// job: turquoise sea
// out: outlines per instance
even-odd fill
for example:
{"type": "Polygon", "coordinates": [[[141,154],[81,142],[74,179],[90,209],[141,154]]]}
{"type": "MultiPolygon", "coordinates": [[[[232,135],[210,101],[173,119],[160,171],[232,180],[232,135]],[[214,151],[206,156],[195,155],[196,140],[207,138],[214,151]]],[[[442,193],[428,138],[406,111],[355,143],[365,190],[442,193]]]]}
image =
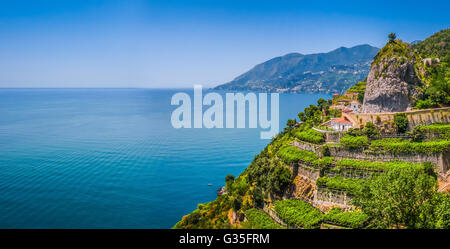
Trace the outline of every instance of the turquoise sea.
{"type": "MultiPolygon", "coordinates": [[[[237,175],[245,169],[254,157],[270,140],[260,140],[260,129],[173,129],[170,122],[171,112],[177,107],[170,105],[171,96],[179,91],[192,92],[191,90],[105,89],[0,89],[0,228],[170,228],[185,215],[195,209],[198,203],[211,201],[216,198],[216,190],[224,184],[224,177],[228,174],[237,175]]],[[[330,96],[314,94],[280,94],[280,130],[289,118],[295,118],[298,112],[321,97],[326,98],[330,96]]]]}

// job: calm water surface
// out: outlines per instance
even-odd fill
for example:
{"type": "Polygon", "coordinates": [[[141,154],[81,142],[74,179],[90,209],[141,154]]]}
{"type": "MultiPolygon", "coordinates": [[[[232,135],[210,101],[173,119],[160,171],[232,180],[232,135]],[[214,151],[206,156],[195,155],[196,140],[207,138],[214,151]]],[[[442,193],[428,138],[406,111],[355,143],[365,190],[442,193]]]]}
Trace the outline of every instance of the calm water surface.
{"type": "MultiPolygon", "coordinates": [[[[260,129],[173,129],[170,122],[171,112],[177,107],[170,105],[171,96],[180,90],[113,89],[0,89],[0,228],[170,228],[184,215],[195,209],[198,203],[212,201],[216,196],[216,189],[224,184],[224,177],[228,174],[237,175],[248,166],[252,159],[270,140],[260,140],[260,129]]],[[[296,117],[298,112],[321,97],[327,99],[328,95],[294,94],[281,94],[280,99],[280,127],[284,127],[287,119],[296,117]]]]}

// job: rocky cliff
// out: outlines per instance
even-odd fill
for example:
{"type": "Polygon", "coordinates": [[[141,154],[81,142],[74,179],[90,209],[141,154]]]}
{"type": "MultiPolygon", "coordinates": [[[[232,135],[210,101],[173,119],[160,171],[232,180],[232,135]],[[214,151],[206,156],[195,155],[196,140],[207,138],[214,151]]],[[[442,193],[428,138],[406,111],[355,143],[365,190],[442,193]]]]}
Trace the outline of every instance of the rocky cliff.
{"type": "Polygon", "coordinates": [[[395,40],[387,43],[376,55],[373,62],[367,79],[367,83],[362,112],[367,113],[394,112],[401,112],[411,109],[415,100],[420,96],[421,92],[420,88],[422,84],[421,78],[423,73],[422,64],[419,56],[412,49],[410,45],[399,40],[395,40]]]}

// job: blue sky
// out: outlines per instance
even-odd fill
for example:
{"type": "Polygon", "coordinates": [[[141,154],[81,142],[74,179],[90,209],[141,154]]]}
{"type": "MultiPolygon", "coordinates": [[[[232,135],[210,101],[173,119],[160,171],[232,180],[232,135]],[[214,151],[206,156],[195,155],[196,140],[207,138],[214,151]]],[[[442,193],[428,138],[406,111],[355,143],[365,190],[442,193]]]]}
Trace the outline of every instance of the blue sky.
{"type": "Polygon", "coordinates": [[[25,1],[21,0],[8,1],[0,0],[0,87],[142,87],[155,88],[190,87],[194,84],[202,84],[208,87],[227,82],[265,60],[291,52],[308,53],[326,52],[341,46],[349,47],[360,44],[369,44],[380,48],[386,42],[388,33],[396,32],[399,38],[405,41],[421,40],[442,29],[450,27],[450,1],[351,1],[249,1],[241,0],[155,1],[133,0],[124,1],[108,0],[25,1]]]}

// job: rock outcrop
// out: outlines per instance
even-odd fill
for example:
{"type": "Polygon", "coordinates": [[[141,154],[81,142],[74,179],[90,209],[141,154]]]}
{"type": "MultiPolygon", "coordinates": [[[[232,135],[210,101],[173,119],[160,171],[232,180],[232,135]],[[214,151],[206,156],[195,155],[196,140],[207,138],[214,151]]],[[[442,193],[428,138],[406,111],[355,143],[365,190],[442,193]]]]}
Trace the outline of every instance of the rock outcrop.
{"type": "Polygon", "coordinates": [[[420,88],[422,84],[421,77],[421,69],[422,64],[420,58],[412,50],[410,45],[399,40],[389,43],[376,55],[367,79],[367,83],[362,110],[363,113],[401,112],[411,109],[413,102],[418,98],[421,93],[420,88]]]}

